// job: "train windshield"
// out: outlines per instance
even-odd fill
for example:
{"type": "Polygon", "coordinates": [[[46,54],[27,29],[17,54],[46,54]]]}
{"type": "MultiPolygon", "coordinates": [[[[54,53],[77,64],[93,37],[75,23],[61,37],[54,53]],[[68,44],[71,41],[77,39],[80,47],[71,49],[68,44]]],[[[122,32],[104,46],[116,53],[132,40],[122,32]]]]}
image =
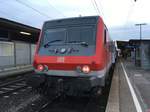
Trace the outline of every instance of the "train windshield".
{"type": "Polygon", "coordinates": [[[89,44],[90,45],[94,45],[95,43],[94,31],[92,27],[88,26],[90,27],[74,27],[68,28],[68,33],[67,37],[68,35],[67,41],[69,42],[74,41],[79,42],[77,41],[81,42],[85,42],[89,44]]]}
{"type": "Polygon", "coordinates": [[[62,26],[58,28],[45,28],[44,32],[43,30],[42,39],[40,44],[39,53],[41,55],[56,55],[60,56],[71,55],[94,55],[95,51],[96,41],[96,25],[86,25],[84,26],[64,26],[62,29],[62,26]],[[63,51],[65,52],[62,52],[63,51]]]}
{"type": "Polygon", "coordinates": [[[44,36],[44,41],[43,39],[44,43],[43,41],[44,45],[54,44],[59,43],[64,43],[66,38],[66,30],[64,29],[48,29],[47,31],[46,29],[44,36]]]}
{"type": "Polygon", "coordinates": [[[73,44],[76,42],[84,42],[88,44],[89,45],[94,45],[95,43],[95,41],[94,30],[92,26],[88,26],[86,27],[72,27],[61,29],[63,28],[59,29],[60,28],[56,29],[47,29],[44,34],[43,44],[46,45],[55,45],[68,43],[73,44]]]}

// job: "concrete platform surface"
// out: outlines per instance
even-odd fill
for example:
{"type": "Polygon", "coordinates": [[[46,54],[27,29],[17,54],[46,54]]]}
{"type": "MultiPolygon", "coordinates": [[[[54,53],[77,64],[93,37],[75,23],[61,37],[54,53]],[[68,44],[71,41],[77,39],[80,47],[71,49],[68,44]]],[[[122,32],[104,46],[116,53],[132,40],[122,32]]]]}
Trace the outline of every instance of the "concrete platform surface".
{"type": "Polygon", "coordinates": [[[139,68],[141,67],[136,67],[134,64],[134,62],[127,61],[123,61],[123,64],[128,76],[133,87],[139,102],[143,112],[150,112],[150,70],[146,70],[139,68]]]}
{"type": "Polygon", "coordinates": [[[107,105],[106,112],[119,112],[119,76],[117,72],[117,69],[115,69],[112,81],[111,85],[111,89],[109,90],[112,92],[110,92],[107,105]]]}
{"type": "Polygon", "coordinates": [[[110,92],[108,100],[108,103],[106,108],[106,112],[137,112],[134,103],[130,89],[126,79],[125,74],[121,65],[120,60],[116,65],[113,76],[112,80],[111,89],[110,87],[110,92]]]}

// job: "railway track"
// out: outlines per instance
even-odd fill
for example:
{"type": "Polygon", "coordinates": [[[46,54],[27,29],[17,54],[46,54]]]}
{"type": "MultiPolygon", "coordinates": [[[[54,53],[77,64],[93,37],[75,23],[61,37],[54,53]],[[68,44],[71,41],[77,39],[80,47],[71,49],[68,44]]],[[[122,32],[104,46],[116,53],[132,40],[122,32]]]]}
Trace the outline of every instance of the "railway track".
{"type": "Polygon", "coordinates": [[[9,95],[11,93],[16,94],[18,93],[14,93],[12,92],[17,92],[19,90],[27,88],[28,86],[22,83],[17,83],[15,84],[14,84],[11,86],[4,87],[0,88],[0,96],[9,95]],[[18,86],[18,84],[19,84],[19,85],[18,86]]]}
{"type": "Polygon", "coordinates": [[[81,97],[67,97],[63,99],[62,100],[60,95],[60,97],[57,97],[42,105],[40,109],[35,112],[105,112],[105,110],[106,106],[109,93],[109,88],[108,88],[104,90],[103,94],[102,94],[97,97],[83,97],[85,98],[81,97]]]}
{"type": "Polygon", "coordinates": [[[1,84],[9,82],[14,81],[20,79],[26,78],[25,77],[30,75],[31,74],[33,73],[31,72],[26,72],[28,73],[18,74],[13,76],[2,78],[0,78],[0,85],[3,85],[1,84]]]}
{"type": "Polygon", "coordinates": [[[1,81],[0,86],[0,97],[1,97],[5,95],[10,95],[8,94],[13,93],[16,94],[13,92],[17,92],[19,90],[24,89],[28,87],[26,84],[24,75],[26,74],[22,75],[24,76],[17,77],[9,80],[10,81],[7,80],[3,81],[3,84],[1,81]]]}
{"type": "MultiPolygon", "coordinates": [[[[113,76],[111,75],[110,80],[110,82],[105,89],[104,89],[102,94],[97,97],[88,97],[84,98],[74,97],[66,97],[65,99],[61,100],[59,100],[59,98],[54,99],[49,102],[47,102],[41,106],[41,108],[37,111],[35,112],[105,112],[106,107],[109,93],[112,77],[113,76]]],[[[113,73],[113,69],[111,73],[112,74],[113,73]]]]}
{"type": "Polygon", "coordinates": [[[103,100],[105,99],[86,98],[77,98],[73,97],[75,98],[67,98],[61,101],[59,99],[51,100],[51,101],[44,104],[43,105],[40,109],[35,112],[94,112],[92,111],[97,112],[105,112],[105,104],[100,104],[103,103],[99,100],[103,100]]]}
{"type": "MultiPolygon", "coordinates": [[[[105,108],[107,103],[107,100],[109,92],[109,86],[104,92],[103,94],[96,98],[91,97],[87,98],[83,98],[71,97],[62,98],[62,95],[54,97],[50,100],[41,97],[41,96],[32,102],[33,98],[30,102],[21,102],[26,105],[21,108],[17,106],[15,107],[18,108],[19,108],[19,112],[54,112],[94,112],[105,112],[105,108]],[[28,104],[25,104],[26,103],[28,104]]],[[[27,90],[28,87],[25,82],[25,78],[23,77],[19,77],[14,80],[13,80],[0,84],[0,97],[8,96],[10,95],[18,92],[22,89],[27,90]]],[[[32,92],[32,89],[29,89],[29,91],[31,90],[32,92]]],[[[18,112],[18,111],[14,111],[17,112],[18,112]]],[[[34,95],[33,96],[34,98],[34,95]]]]}
{"type": "Polygon", "coordinates": [[[56,96],[52,98],[44,104],[42,105],[40,109],[35,112],[45,112],[46,109],[52,104],[57,102],[57,99],[58,101],[60,97],[61,99],[61,94],[60,96],[56,96]]]}

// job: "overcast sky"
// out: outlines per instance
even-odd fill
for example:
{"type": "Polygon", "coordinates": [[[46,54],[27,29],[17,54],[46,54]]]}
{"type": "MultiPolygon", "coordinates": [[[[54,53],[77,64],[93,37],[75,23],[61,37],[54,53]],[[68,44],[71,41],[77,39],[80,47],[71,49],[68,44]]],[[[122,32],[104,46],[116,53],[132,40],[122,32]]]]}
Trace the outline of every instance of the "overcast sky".
{"type": "Polygon", "coordinates": [[[108,28],[109,28],[110,34],[113,39],[120,40],[127,40],[133,38],[139,38],[139,28],[134,25],[136,23],[146,23],[149,25],[143,26],[143,38],[149,38],[150,40],[150,26],[149,28],[150,22],[150,0],[137,0],[137,2],[134,2],[134,0],[81,0],[0,0],[0,17],[6,18],[9,19],[25,24],[35,27],[40,28],[45,20],[57,19],[60,18],[75,17],[81,15],[81,16],[100,15],[104,20],[108,28]]]}

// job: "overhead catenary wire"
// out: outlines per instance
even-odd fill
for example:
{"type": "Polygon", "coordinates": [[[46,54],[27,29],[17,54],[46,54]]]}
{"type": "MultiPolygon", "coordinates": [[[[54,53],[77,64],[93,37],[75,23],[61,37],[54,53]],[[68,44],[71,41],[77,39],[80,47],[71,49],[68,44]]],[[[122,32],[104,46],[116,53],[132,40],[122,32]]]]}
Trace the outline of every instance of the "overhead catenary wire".
{"type": "Polygon", "coordinates": [[[99,15],[101,15],[101,13],[95,0],[91,0],[92,4],[94,8],[98,14],[99,15]]]}
{"type": "Polygon", "coordinates": [[[104,18],[104,23],[106,19],[103,12],[103,8],[99,0],[99,4],[101,9],[100,11],[97,3],[96,0],[91,0],[93,5],[95,9],[99,14],[100,15],[104,18]]]}
{"type": "MultiPolygon", "coordinates": [[[[105,16],[103,12],[103,7],[100,1],[101,0],[98,0],[98,2],[101,8],[101,13],[104,18],[105,18],[105,16]]],[[[98,3],[94,0],[96,4],[98,3]]],[[[98,5],[97,4],[97,6],[98,6],[98,5]]]]}
{"type": "Polygon", "coordinates": [[[51,4],[48,0],[49,5],[52,7],[59,13],[63,16],[66,17],[62,12],[57,9],[52,5],[51,4]]]}
{"type": "Polygon", "coordinates": [[[133,11],[135,4],[136,3],[132,3],[129,8],[127,15],[125,24],[127,24],[127,23],[133,12],[133,11]]]}
{"type": "Polygon", "coordinates": [[[34,8],[27,4],[19,0],[16,0],[17,2],[33,10],[43,16],[47,17],[48,18],[53,18],[49,16],[44,13],[41,12],[35,8],[34,8]]]}
{"type": "MultiPolygon", "coordinates": [[[[127,27],[128,22],[130,18],[133,13],[133,10],[136,2],[135,2],[132,0],[131,0],[132,4],[130,4],[129,11],[128,9],[126,20],[124,21],[125,23],[124,24],[125,26],[123,28],[124,33],[126,33],[128,31],[129,32],[130,31],[127,27]]],[[[133,29],[132,28],[132,30],[133,30],[133,29]]]]}

